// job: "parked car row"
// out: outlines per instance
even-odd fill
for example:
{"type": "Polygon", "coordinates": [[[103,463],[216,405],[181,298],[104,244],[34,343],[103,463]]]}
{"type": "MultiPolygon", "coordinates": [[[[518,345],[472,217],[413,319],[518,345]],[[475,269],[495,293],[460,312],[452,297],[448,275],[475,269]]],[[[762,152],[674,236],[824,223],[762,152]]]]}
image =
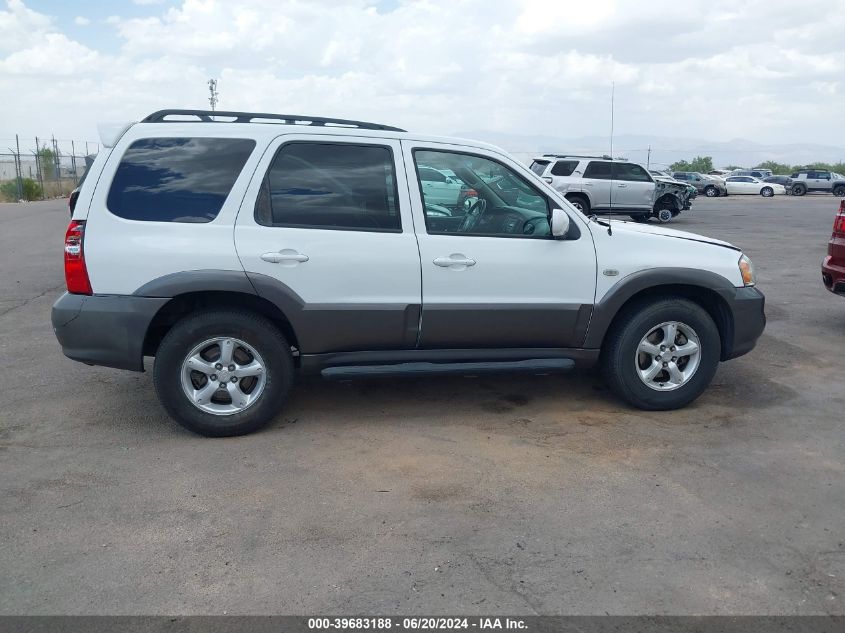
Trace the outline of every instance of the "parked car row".
{"type": "MultiPolygon", "coordinates": [[[[786,194],[801,196],[814,192],[827,192],[839,197],[845,197],[845,176],[828,170],[809,168],[796,171],[789,176],[781,175],[774,175],[770,169],[755,168],[750,170],[742,169],[736,169],[732,171],[722,170],[711,170],[707,175],[724,179],[726,183],[730,179],[739,177],[748,178],[771,185],[779,185],[784,187],[786,194]]],[[[747,186],[749,181],[745,180],[739,181],[733,180],[734,183],[740,183],[747,191],[771,196],[779,193],[777,188],[773,186],[773,193],[762,193],[763,187],[755,188],[747,186]]]]}

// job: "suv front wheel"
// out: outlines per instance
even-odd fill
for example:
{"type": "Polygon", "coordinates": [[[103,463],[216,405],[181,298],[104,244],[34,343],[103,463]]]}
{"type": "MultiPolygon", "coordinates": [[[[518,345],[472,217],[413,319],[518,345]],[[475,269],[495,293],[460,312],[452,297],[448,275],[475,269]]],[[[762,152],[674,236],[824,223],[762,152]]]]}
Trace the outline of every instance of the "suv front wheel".
{"type": "Polygon", "coordinates": [[[721,345],[718,329],[710,316],[703,308],[689,300],[678,298],[668,298],[650,303],[640,303],[627,308],[614,323],[614,329],[609,333],[602,350],[602,368],[606,381],[614,393],[634,406],[646,410],[668,410],[683,407],[698,397],[710,383],[718,365],[721,345]]]}
{"type": "Polygon", "coordinates": [[[265,426],[279,411],[286,398],[292,383],[294,368],[290,346],[280,331],[268,320],[252,312],[220,310],[193,314],[176,323],[161,342],[155,358],[154,383],[161,403],[172,417],[189,430],[204,436],[219,437],[247,434],[265,426]]]}

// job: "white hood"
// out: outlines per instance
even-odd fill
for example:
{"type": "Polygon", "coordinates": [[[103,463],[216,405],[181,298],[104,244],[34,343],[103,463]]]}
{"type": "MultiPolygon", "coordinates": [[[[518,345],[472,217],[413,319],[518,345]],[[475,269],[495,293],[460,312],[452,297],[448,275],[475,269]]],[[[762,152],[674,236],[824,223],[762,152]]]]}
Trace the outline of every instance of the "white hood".
{"type": "Polygon", "coordinates": [[[611,219],[610,223],[613,231],[626,231],[671,237],[722,246],[739,251],[740,249],[727,242],[720,240],[688,232],[641,223],[611,219]]]}

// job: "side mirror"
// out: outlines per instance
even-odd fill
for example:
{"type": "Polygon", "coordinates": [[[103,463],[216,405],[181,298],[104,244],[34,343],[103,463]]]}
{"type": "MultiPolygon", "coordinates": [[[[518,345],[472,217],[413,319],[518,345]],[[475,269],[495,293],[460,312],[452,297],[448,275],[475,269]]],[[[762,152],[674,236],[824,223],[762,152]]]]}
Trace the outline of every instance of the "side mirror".
{"type": "Polygon", "coordinates": [[[551,223],[551,229],[552,235],[556,238],[564,238],[568,234],[570,222],[569,217],[566,212],[559,208],[555,208],[552,210],[551,223]]]}

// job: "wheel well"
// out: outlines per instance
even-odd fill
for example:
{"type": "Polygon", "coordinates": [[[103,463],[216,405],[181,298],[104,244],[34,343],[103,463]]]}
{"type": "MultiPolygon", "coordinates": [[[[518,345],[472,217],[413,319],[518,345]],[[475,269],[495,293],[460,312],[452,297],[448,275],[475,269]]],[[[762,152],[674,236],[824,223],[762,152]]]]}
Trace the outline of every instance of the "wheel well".
{"type": "Polygon", "coordinates": [[[671,209],[675,210],[679,209],[680,205],[677,197],[670,193],[666,193],[656,200],[654,207],[653,206],[654,212],[666,207],[662,206],[668,204],[671,209]]]}
{"type": "Polygon", "coordinates": [[[730,351],[729,347],[733,338],[733,318],[730,310],[724,299],[716,292],[705,287],[680,284],[667,284],[647,288],[633,295],[620,307],[604,335],[604,340],[613,328],[617,326],[620,317],[637,304],[677,297],[688,299],[703,308],[711,317],[716,325],[719,332],[721,345],[721,360],[725,360],[730,351]]]}
{"type": "Polygon", "coordinates": [[[579,198],[585,201],[589,205],[591,206],[591,202],[588,195],[582,192],[575,192],[571,193],[567,193],[564,197],[568,200],[575,198],[579,198]]]}
{"type": "Polygon", "coordinates": [[[236,292],[203,291],[183,294],[173,298],[160,308],[148,326],[143,347],[143,356],[154,356],[163,338],[177,321],[194,312],[210,309],[232,308],[251,310],[267,318],[275,324],[285,336],[291,345],[298,348],[298,341],[289,320],[276,305],[261,297],[252,294],[236,292]]]}

